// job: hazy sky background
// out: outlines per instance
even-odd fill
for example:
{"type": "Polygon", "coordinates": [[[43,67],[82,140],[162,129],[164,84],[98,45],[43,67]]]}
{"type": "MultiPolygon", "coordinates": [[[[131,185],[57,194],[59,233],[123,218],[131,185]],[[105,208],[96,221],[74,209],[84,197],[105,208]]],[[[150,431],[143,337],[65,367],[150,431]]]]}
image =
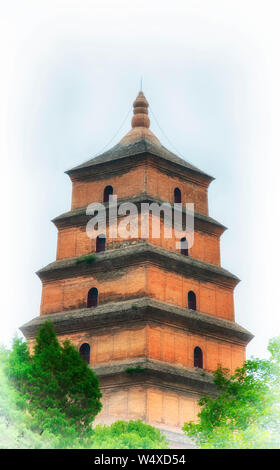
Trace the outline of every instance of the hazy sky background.
{"type": "MultiPolygon", "coordinates": [[[[1,1],[0,34],[0,138],[1,172],[1,289],[0,342],[8,343],[18,327],[39,314],[41,284],[34,272],[56,258],[56,228],[49,220],[70,209],[71,183],[64,171],[96,155],[115,134],[137,95],[140,79],[143,75],[143,90],[160,125],[171,142],[184,158],[216,178],[209,190],[210,215],[228,227],[221,241],[222,265],[243,279],[235,291],[236,320],[256,335],[248,348],[248,355],[264,355],[269,337],[280,335],[279,290],[279,115],[280,111],[279,2],[250,0],[142,1],[11,1],[1,1]]],[[[175,150],[150,115],[152,129],[166,147],[175,150]]],[[[130,116],[122,130],[109,146],[117,143],[130,127],[130,116]]]]}

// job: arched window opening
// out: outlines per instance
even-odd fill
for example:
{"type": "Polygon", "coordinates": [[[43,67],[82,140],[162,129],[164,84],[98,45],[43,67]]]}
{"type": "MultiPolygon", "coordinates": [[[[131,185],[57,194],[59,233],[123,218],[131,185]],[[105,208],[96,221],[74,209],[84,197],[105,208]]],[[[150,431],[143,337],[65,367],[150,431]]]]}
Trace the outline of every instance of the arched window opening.
{"type": "Polygon", "coordinates": [[[180,251],[182,255],[187,256],[188,256],[188,242],[186,238],[187,237],[183,237],[182,239],[181,237],[180,244],[180,251]]]}
{"type": "Polygon", "coordinates": [[[196,310],[196,296],[194,292],[193,291],[189,291],[188,294],[188,309],[195,310],[196,310]]]}
{"type": "Polygon", "coordinates": [[[96,252],[101,252],[105,251],[106,243],[106,238],[104,234],[101,234],[97,236],[96,241],[96,252]]]}
{"type": "Polygon", "coordinates": [[[178,187],[174,189],[174,203],[181,203],[181,192],[179,188],[178,187]]]}
{"type": "Polygon", "coordinates": [[[98,289],[94,287],[89,290],[87,300],[87,306],[88,308],[95,307],[98,305],[98,289]]]}
{"type": "Polygon", "coordinates": [[[89,364],[90,362],[90,345],[87,343],[83,343],[80,348],[79,351],[80,354],[83,359],[89,364]]]}
{"type": "Polygon", "coordinates": [[[109,196],[112,195],[113,195],[113,187],[109,185],[105,187],[104,191],[104,195],[103,202],[109,202],[109,196]]]}
{"type": "Polygon", "coordinates": [[[203,366],[203,354],[201,348],[197,346],[197,347],[194,348],[194,367],[201,368],[202,370],[203,366]]]}

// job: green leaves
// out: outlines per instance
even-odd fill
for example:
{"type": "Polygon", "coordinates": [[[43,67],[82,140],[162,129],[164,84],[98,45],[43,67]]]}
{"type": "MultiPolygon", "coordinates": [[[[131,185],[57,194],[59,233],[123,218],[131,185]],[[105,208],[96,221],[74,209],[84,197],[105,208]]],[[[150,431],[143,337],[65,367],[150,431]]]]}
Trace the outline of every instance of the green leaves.
{"type": "Polygon", "coordinates": [[[43,432],[59,433],[63,436],[86,435],[91,432],[91,424],[102,406],[100,401],[101,395],[98,379],[69,340],[60,345],[51,322],[46,322],[38,331],[34,349],[34,354],[30,355],[26,343],[18,339],[14,341],[13,348],[9,355],[6,366],[8,377],[22,398],[26,399],[26,406],[33,418],[34,427],[39,429],[43,432]]]}
{"type": "Polygon", "coordinates": [[[237,369],[232,376],[227,370],[219,368],[214,372],[214,379],[219,395],[215,398],[208,396],[201,397],[199,404],[202,408],[199,414],[199,423],[187,422],[182,429],[201,447],[210,448],[253,448],[280,447],[280,337],[271,340],[268,347],[271,356],[268,360],[254,359],[246,361],[242,367],[237,369]]]}
{"type": "Polygon", "coordinates": [[[96,258],[97,257],[93,254],[89,254],[80,257],[76,259],[76,264],[87,263],[87,264],[91,264],[95,262],[96,258]]]}
{"type": "Polygon", "coordinates": [[[99,382],[96,376],[68,339],[61,346],[50,322],[46,322],[38,332],[33,355],[30,355],[26,342],[15,338],[11,352],[0,348],[0,448],[93,448],[98,449],[113,448],[163,449],[168,448],[168,443],[159,430],[140,421],[118,421],[109,426],[96,426],[93,430],[92,423],[97,413],[101,410],[99,382]]]}
{"type": "Polygon", "coordinates": [[[143,423],[139,420],[133,421],[120,421],[122,420],[114,422],[111,426],[106,426],[97,425],[94,429],[93,439],[91,448],[98,449],[168,449],[168,444],[166,439],[159,430],[149,425],[143,423]]]}

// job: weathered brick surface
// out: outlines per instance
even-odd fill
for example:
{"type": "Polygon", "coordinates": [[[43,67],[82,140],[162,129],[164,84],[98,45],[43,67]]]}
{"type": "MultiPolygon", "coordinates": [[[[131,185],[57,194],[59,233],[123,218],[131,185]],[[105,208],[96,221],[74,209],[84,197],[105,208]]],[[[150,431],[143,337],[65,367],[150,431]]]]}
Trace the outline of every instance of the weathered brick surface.
{"type": "Polygon", "coordinates": [[[156,168],[152,166],[147,166],[147,193],[166,201],[172,203],[174,202],[174,190],[177,186],[181,191],[182,201],[183,204],[190,203],[194,203],[195,211],[208,216],[208,207],[207,188],[202,187],[195,183],[193,183],[182,178],[172,176],[160,171],[156,168]]]}
{"type": "Polygon", "coordinates": [[[197,304],[197,310],[206,313],[229,320],[234,320],[233,291],[210,282],[203,281],[168,271],[158,267],[149,265],[129,268],[122,271],[112,271],[94,275],[81,276],[44,283],[42,291],[41,314],[46,314],[86,307],[88,291],[93,287],[98,288],[98,301],[100,305],[112,301],[122,300],[146,296],[171,304],[187,308],[187,295],[190,290],[196,294],[197,304]]]}
{"type": "MultiPolygon", "coordinates": [[[[79,256],[90,253],[95,252],[96,248],[96,239],[89,238],[86,231],[86,227],[75,226],[73,227],[61,228],[58,233],[57,252],[57,259],[63,259],[71,257],[79,256]]],[[[189,256],[206,262],[211,264],[220,265],[220,251],[219,236],[199,231],[195,231],[194,236],[194,242],[189,251],[189,256]]],[[[154,238],[152,230],[152,216],[150,216],[149,230],[149,237],[145,239],[150,243],[175,252],[180,252],[180,239],[186,234],[182,233],[175,236],[174,229],[172,229],[171,238],[164,237],[164,232],[163,219],[160,220],[159,229],[159,238],[154,238]]],[[[106,230],[106,249],[108,250],[121,247],[138,239],[144,239],[141,236],[141,217],[139,214],[138,221],[138,233],[136,237],[127,236],[124,238],[119,237],[110,239],[108,226],[106,230]]],[[[154,219],[158,222],[158,217],[154,219]]],[[[119,219],[118,224],[123,219],[119,219]]]]}
{"type": "MultiPolygon", "coordinates": [[[[86,235],[86,211],[74,211],[93,202],[103,202],[104,188],[110,185],[118,199],[138,199],[139,204],[145,200],[157,200],[174,203],[174,188],[180,188],[182,203],[194,203],[194,209],[196,213],[194,243],[189,249],[189,258],[182,261],[182,257],[173,254],[181,250],[175,243],[185,234],[172,234],[171,238],[165,238],[162,222],[159,238],[153,238],[151,231],[147,240],[154,247],[141,242],[141,223],[138,232],[131,237],[112,237],[106,232],[106,250],[111,253],[96,255],[96,266],[78,268],[74,260],[59,261],[38,272],[43,284],[40,315],[69,312],[68,330],[64,325],[59,336],[60,342],[69,337],[78,349],[85,342],[91,344],[90,365],[98,371],[102,386],[104,407],[95,423],[110,423],[117,419],[138,419],[171,430],[180,430],[185,421],[195,420],[198,412],[198,400],[205,389],[215,394],[211,373],[220,364],[232,372],[244,362],[246,337],[228,334],[227,329],[213,326],[209,320],[215,317],[234,322],[233,288],[239,280],[220,268],[220,236],[226,228],[208,218],[208,186],[212,178],[163,149],[158,140],[148,128],[147,111],[143,119],[135,112],[132,131],[120,142],[127,147],[116,146],[113,155],[107,152],[94,163],[68,171],[72,181],[72,212],[63,215],[54,220],[58,228],[57,261],[77,257],[95,252],[97,242],[86,235]],[[113,325],[112,313],[120,320],[123,310],[113,312],[111,303],[132,299],[136,302],[143,297],[148,297],[165,303],[162,310],[152,309],[149,303],[150,316],[136,316],[137,306],[133,305],[125,314],[134,316],[136,320],[120,321],[113,325]],[[95,286],[99,292],[98,303],[111,305],[111,310],[95,321],[94,308],[88,311],[93,317],[89,323],[80,323],[80,327],[73,320],[71,310],[86,308],[88,291],[95,286]],[[187,294],[191,290],[196,294],[196,310],[208,314],[207,327],[198,326],[192,315],[198,313],[188,311],[188,321],[183,320],[173,306],[187,308],[187,294]],[[129,377],[125,368],[138,361],[146,365],[145,376],[129,377]],[[194,369],[194,349],[198,345],[203,353],[203,371],[194,369]],[[154,143],[133,141],[141,138],[152,139],[154,143]],[[167,256],[165,251],[160,248],[174,252],[167,256]]],[[[143,97],[140,92],[139,98],[142,104],[143,97]]],[[[30,344],[31,350],[33,345],[32,334],[30,344]]],[[[118,223],[123,224],[123,219],[119,218],[118,223]]]]}
{"type": "Polygon", "coordinates": [[[114,193],[120,198],[130,197],[145,192],[145,173],[146,175],[145,165],[139,165],[139,166],[123,174],[114,176],[112,175],[108,178],[101,179],[90,181],[74,181],[72,191],[72,203],[71,208],[73,209],[86,206],[93,202],[103,202],[104,188],[109,185],[113,187],[114,193]]]}
{"type": "Polygon", "coordinates": [[[218,365],[229,369],[233,373],[236,368],[241,366],[245,358],[245,349],[243,345],[237,344],[230,341],[223,341],[210,336],[195,334],[189,331],[166,326],[147,325],[140,328],[112,331],[107,333],[87,332],[60,336],[61,341],[69,337],[76,346],[78,350],[83,343],[88,343],[91,349],[90,356],[90,364],[93,368],[97,366],[106,365],[111,365],[120,361],[143,358],[148,358],[187,368],[192,368],[194,359],[193,354],[195,346],[199,346],[203,353],[203,368],[207,371],[213,371],[217,369],[218,365]]]}
{"type": "Polygon", "coordinates": [[[219,341],[204,335],[196,335],[189,332],[177,330],[169,327],[149,326],[147,329],[147,354],[150,358],[183,366],[184,367],[193,367],[193,352],[195,347],[199,346],[203,353],[204,370],[214,371],[220,363],[224,367],[228,368],[233,372],[237,366],[241,366],[244,360],[244,346],[237,345],[229,342],[219,341]]]}
{"type": "Polygon", "coordinates": [[[110,424],[118,419],[140,419],[147,423],[168,429],[177,431],[181,429],[185,421],[192,420],[195,422],[198,410],[198,397],[191,394],[181,394],[164,390],[156,387],[142,387],[136,386],[134,387],[129,387],[120,391],[105,391],[102,399],[103,405],[103,409],[96,419],[95,424],[102,423],[110,424]]]}
{"type": "Polygon", "coordinates": [[[65,310],[72,310],[78,308],[86,307],[88,291],[93,287],[97,288],[99,293],[98,298],[100,304],[107,302],[126,299],[137,297],[144,296],[146,291],[146,271],[144,267],[138,267],[140,268],[124,270],[124,272],[115,272],[111,277],[109,272],[97,277],[91,276],[83,276],[50,282],[43,285],[42,293],[41,314],[53,313],[65,310]]]}
{"type": "Polygon", "coordinates": [[[207,189],[195,183],[182,178],[171,176],[164,172],[150,165],[140,165],[135,168],[131,169],[127,172],[120,175],[111,175],[107,178],[90,181],[85,180],[73,181],[72,198],[72,203],[71,208],[74,209],[86,206],[93,202],[103,202],[104,188],[108,185],[112,186],[114,190],[114,194],[118,196],[119,199],[129,197],[136,196],[143,193],[147,193],[170,203],[174,203],[174,190],[177,186],[180,189],[182,197],[182,203],[194,203],[196,212],[207,215],[208,211],[207,189]]]}
{"type": "Polygon", "coordinates": [[[97,417],[94,424],[110,424],[118,419],[140,419],[146,422],[146,392],[142,386],[134,386],[136,387],[131,387],[121,390],[109,391],[105,390],[102,398],[103,408],[101,412],[97,417]]]}
{"type": "Polygon", "coordinates": [[[203,312],[225,319],[234,320],[233,294],[232,290],[221,287],[212,283],[198,280],[174,273],[168,272],[156,267],[149,266],[147,269],[147,288],[148,296],[168,303],[183,306],[187,306],[187,293],[191,290],[196,294],[197,310],[203,312]]]}

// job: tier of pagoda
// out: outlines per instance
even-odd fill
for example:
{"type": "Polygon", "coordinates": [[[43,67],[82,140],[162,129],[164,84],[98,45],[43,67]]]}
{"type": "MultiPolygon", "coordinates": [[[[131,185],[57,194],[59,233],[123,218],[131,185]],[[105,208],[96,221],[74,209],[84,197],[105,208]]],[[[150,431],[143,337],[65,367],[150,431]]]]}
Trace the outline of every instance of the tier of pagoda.
{"type": "MultiPolygon", "coordinates": [[[[233,294],[239,279],[220,266],[220,238],[226,228],[208,215],[208,187],[213,178],[165,148],[149,128],[148,103],[141,90],[135,101],[132,128],[117,145],[104,153],[66,172],[72,181],[72,209],[52,220],[58,229],[57,259],[37,272],[42,282],[42,298],[40,315],[20,328],[32,345],[38,326],[48,319],[52,321],[60,340],[70,338],[99,377],[103,395],[103,409],[96,421],[108,424],[118,419],[139,419],[168,431],[179,432],[184,422],[195,419],[198,411],[198,400],[202,393],[216,394],[211,373],[219,364],[233,372],[245,360],[245,347],[253,336],[235,322],[233,294]],[[110,237],[107,230],[105,237],[89,238],[85,229],[91,216],[87,214],[87,206],[94,202],[102,202],[109,211],[109,195],[117,195],[117,203],[133,202],[139,209],[143,203],[158,203],[169,202],[174,210],[174,203],[194,203],[194,242],[192,246],[185,245],[181,247],[174,231],[171,238],[149,236],[142,239],[140,234],[132,238],[110,237]]],[[[119,215],[118,224],[124,218],[119,215]]]]}

